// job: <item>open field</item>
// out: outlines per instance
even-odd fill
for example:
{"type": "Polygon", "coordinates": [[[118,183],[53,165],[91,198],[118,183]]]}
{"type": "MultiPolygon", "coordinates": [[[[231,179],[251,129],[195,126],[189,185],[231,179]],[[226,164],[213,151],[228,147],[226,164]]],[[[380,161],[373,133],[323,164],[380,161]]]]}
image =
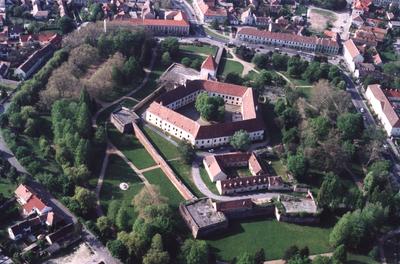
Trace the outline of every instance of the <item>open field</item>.
{"type": "Polygon", "coordinates": [[[144,132],[152,143],[154,144],[157,149],[165,159],[169,160],[170,159],[178,158],[180,154],[177,147],[159,135],[147,126],[143,127],[144,132]]]}
{"type": "Polygon", "coordinates": [[[225,58],[222,58],[220,63],[218,75],[226,76],[227,74],[232,72],[236,73],[240,75],[242,74],[244,69],[243,65],[239,62],[225,58]]]}
{"type": "Polygon", "coordinates": [[[120,157],[115,155],[111,155],[110,157],[101,191],[100,194],[100,202],[103,208],[107,208],[109,203],[114,200],[117,200],[120,204],[125,203],[128,207],[128,212],[130,216],[132,224],[134,219],[136,215],[132,206],[131,205],[132,198],[145,186],[140,179],[135,173],[120,157]],[[119,188],[119,184],[123,182],[128,183],[129,187],[128,190],[124,191],[119,188]]]}
{"type": "Polygon", "coordinates": [[[161,169],[156,169],[144,173],[144,175],[148,181],[152,184],[159,186],[161,194],[162,195],[168,198],[168,203],[172,206],[176,208],[178,207],[179,203],[183,201],[183,198],[172,184],[167,177],[162,171],[161,169]]]}
{"type": "Polygon", "coordinates": [[[111,141],[118,149],[122,151],[127,158],[139,169],[143,169],[149,167],[154,166],[155,162],[138,140],[133,134],[122,134],[118,131],[116,129],[112,124],[108,124],[107,131],[108,136],[111,141]]]}
{"type": "Polygon", "coordinates": [[[282,258],[284,253],[287,248],[294,244],[300,247],[308,246],[311,254],[325,253],[332,251],[328,244],[328,237],[331,229],[327,228],[314,227],[304,226],[279,222],[275,220],[250,220],[248,221],[234,221],[230,222],[229,230],[227,234],[223,235],[207,240],[218,259],[229,261],[233,259],[237,255],[237,251],[231,249],[240,249],[240,252],[248,252],[253,255],[259,248],[264,248],[267,260],[278,259],[282,258]]]}
{"type": "Polygon", "coordinates": [[[192,178],[191,171],[191,165],[187,164],[181,160],[176,160],[168,162],[171,167],[182,181],[185,185],[187,187],[188,187],[191,192],[198,197],[203,197],[202,193],[198,190],[192,178]]]}
{"type": "Polygon", "coordinates": [[[16,184],[14,184],[10,182],[6,179],[4,179],[0,178],[0,194],[2,194],[6,197],[10,197],[12,196],[14,191],[16,188],[16,184]]]}
{"type": "Polygon", "coordinates": [[[218,50],[216,46],[206,45],[199,46],[193,45],[185,45],[181,44],[180,46],[180,50],[184,52],[189,52],[197,54],[201,53],[204,54],[211,55],[215,56],[218,50]]]}
{"type": "Polygon", "coordinates": [[[335,13],[328,10],[316,9],[310,9],[308,13],[308,14],[310,18],[309,20],[311,24],[311,29],[312,29],[318,32],[323,32],[326,28],[328,24],[332,25],[336,22],[337,18],[336,14],[335,13]]]}

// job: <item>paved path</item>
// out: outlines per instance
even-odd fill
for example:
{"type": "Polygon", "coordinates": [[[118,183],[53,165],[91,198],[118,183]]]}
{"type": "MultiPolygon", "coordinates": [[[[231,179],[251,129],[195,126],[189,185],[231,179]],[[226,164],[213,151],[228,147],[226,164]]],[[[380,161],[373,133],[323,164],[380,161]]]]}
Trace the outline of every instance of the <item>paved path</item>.
{"type": "Polygon", "coordinates": [[[144,173],[155,169],[160,168],[160,165],[156,165],[140,170],[140,173],[144,173]]]}

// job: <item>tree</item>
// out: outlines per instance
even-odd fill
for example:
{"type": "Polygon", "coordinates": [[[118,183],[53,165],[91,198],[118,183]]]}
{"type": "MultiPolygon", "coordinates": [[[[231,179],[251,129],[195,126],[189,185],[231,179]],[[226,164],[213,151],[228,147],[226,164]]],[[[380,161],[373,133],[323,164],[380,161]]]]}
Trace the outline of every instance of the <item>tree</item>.
{"type": "Polygon", "coordinates": [[[295,155],[289,155],[287,159],[287,170],[293,174],[295,178],[299,180],[303,178],[306,172],[307,168],[306,160],[303,154],[304,153],[300,153],[300,152],[295,155]]]}
{"type": "Polygon", "coordinates": [[[225,80],[226,81],[224,82],[229,83],[240,85],[243,83],[243,79],[240,74],[239,74],[235,72],[230,72],[226,75],[225,80]]]}
{"type": "Polygon", "coordinates": [[[330,172],[326,173],[323,181],[318,193],[317,200],[319,205],[322,207],[326,206],[332,208],[337,208],[338,205],[342,202],[343,196],[344,195],[345,195],[343,186],[340,181],[338,177],[334,174],[330,172]]]}
{"type": "Polygon", "coordinates": [[[240,264],[253,264],[255,263],[254,258],[254,257],[247,252],[242,253],[240,256],[239,255],[237,262],[235,263],[240,264]]]}
{"type": "Polygon", "coordinates": [[[327,118],[322,116],[318,116],[318,117],[311,119],[310,124],[311,129],[313,134],[317,139],[321,140],[327,137],[329,133],[330,128],[330,124],[328,119],[327,118]]]}
{"type": "Polygon", "coordinates": [[[79,105],[79,108],[77,112],[76,123],[79,132],[81,136],[85,138],[89,138],[91,134],[92,131],[91,116],[87,103],[83,103],[79,105]]]}
{"type": "Polygon", "coordinates": [[[211,27],[216,30],[218,30],[220,26],[219,21],[216,19],[214,19],[211,23],[211,27]]]}
{"type": "Polygon", "coordinates": [[[66,34],[72,31],[75,27],[74,21],[68,16],[62,16],[58,21],[58,26],[63,34],[66,34]]]}
{"type": "Polygon", "coordinates": [[[263,248],[259,249],[261,250],[256,251],[255,255],[254,256],[254,264],[263,264],[265,261],[265,253],[263,248]]]}
{"type": "Polygon", "coordinates": [[[310,259],[309,261],[308,257],[304,257],[300,255],[297,255],[287,261],[286,264],[310,264],[310,259]]]}
{"type": "Polygon", "coordinates": [[[102,237],[105,238],[110,236],[110,229],[111,223],[109,219],[105,216],[102,216],[98,218],[96,222],[96,225],[98,229],[99,230],[102,237]]]}
{"type": "Polygon", "coordinates": [[[142,215],[145,208],[151,205],[158,205],[166,203],[168,199],[165,197],[161,195],[159,187],[155,185],[151,185],[146,188],[142,188],[140,192],[136,194],[132,201],[132,203],[136,211],[141,215],[142,215]]]}
{"type": "Polygon", "coordinates": [[[313,259],[312,264],[332,264],[332,261],[330,257],[324,256],[317,256],[313,259]]]}
{"type": "Polygon", "coordinates": [[[176,58],[179,54],[179,42],[177,38],[173,37],[166,37],[161,43],[162,54],[163,53],[168,52],[169,54],[172,58],[176,58]]]}
{"type": "Polygon", "coordinates": [[[126,260],[126,258],[128,254],[127,250],[125,246],[121,241],[117,239],[118,240],[112,240],[107,242],[106,247],[107,245],[107,248],[114,257],[116,257],[121,260],[126,260]]]}
{"type": "Polygon", "coordinates": [[[360,137],[364,127],[363,126],[363,120],[361,114],[345,113],[341,115],[340,115],[337,120],[337,126],[342,135],[343,138],[346,139],[352,140],[360,137]]]}
{"type": "Polygon", "coordinates": [[[199,264],[208,263],[208,259],[209,251],[208,246],[205,241],[200,240],[186,239],[183,244],[181,248],[181,253],[180,257],[185,264],[199,264]]]}
{"type": "Polygon", "coordinates": [[[306,68],[307,70],[308,63],[307,61],[303,61],[300,56],[296,55],[297,56],[292,56],[288,61],[287,67],[287,71],[289,75],[296,77],[300,76],[304,71],[306,68]]]}
{"type": "Polygon", "coordinates": [[[124,63],[123,70],[122,69],[125,79],[125,83],[128,83],[132,81],[133,80],[137,80],[140,75],[141,71],[141,69],[139,64],[135,58],[131,56],[128,60],[124,63]]]}
{"type": "Polygon", "coordinates": [[[255,77],[254,83],[253,87],[254,86],[260,94],[264,91],[264,86],[269,85],[272,83],[272,74],[269,72],[265,70],[261,70],[259,74],[255,77]]]}
{"type": "Polygon", "coordinates": [[[332,258],[337,262],[340,263],[346,263],[347,259],[347,255],[346,250],[344,245],[340,245],[334,250],[332,258]]]}
{"type": "MultiPolygon", "coordinates": [[[[108,218],[110,222],[115,223],[115,219],[121,205],[117,200],[112,200],[108,206],[107,211],[107,218],[108,218]]],[[[143,188],[142,190],[146,189],[147,188],[143,188]]]]}
{"type": "Polygon", "coordinates": [[[181,140],[179,143],[178,148],[179,154],[180,152],[181,159],[185,161],[185,163],[190,164],[193,160],[195,157],[196,153],[194,148],[190,143],[185,140],[181,140]]]}
{"type": "Polygon", "coordinates": [[[129,215],[125,206],[123,204],[119,209],[115,219],[115,223],[117,227],[121,230],[123,230],[127,231],[129,228],[129,215]]]}
{"type": "Polygon", "coordinates": [[[287,107],[283,112],[281,116],[283,123],[285,128],[288,129],[297,125],[299,118],[299,114],[297,110],[295,108],[291,107],[287,107]]]}
{"type": "Polygon", "coordinates": [[[182,58],[181,62],[185,67],[189,67],[190,66],[192,62],[190,58],[186,57],[185,57],[183,58],[182,58]]]}
{"type": "Polygon", "coordinates": [[[249,135],[246,131],[242,130],[238,130],[240,131],[236,131],[232,137],[230,139],[230,143],[233,148],[237,150],[241,150],[243,151],[249,148],[251,142],[250,139],[249,135]]]}
{"type": "Polygon", "coordinates": [[[291,246],[285,250],[284,254],[283,259],[287,261],[294,257],[295,256],[299,254],[299,248],[295,245],[293,245],[291,246]]]}
{"type": "Polygon", "coordinates": [[[274,53],[271,60],[273,68],[276,70],[282,71],[286,71],[287,69],[288,60],[288,56],[279,54],[280,53],[274,53]]]}
{"type": "Polygon", "coordinates": [[[169,52],[164,52],[162,55],[162,59],[161,57],[162,63],[165,67],[166,66],[170,65],[172,61],[171,58],[171,57],[169,52]]]}
{"type": "Polygon", "coordinates": [[[95,193],[86,189],[82,187],[76,187],[75,190],[75,194],[73,198],[79,203],[81,210],[83,215],[85,215],[93,209],[96,205],[96,201],[97,201],[95,193]]]}
{"type": "Polygon", "coordinates": [[[155,234],[152,239],[151,246],[147,253],[146,254],[143,259],[143,264],[161,264],[168,263],[170,259],[169,256],[168,252],[164,251],[163,252],[163,247],[162,238],[160,234],[155,234]]]}
{"type": "Polygon", "coordinates": [[[268,55],[263,53],[258,53],[253,57],[252,61],[258,68],[263,69],[267,69],[270,61],[270,59],[268,55]]]}
{"type": "Polygon", "coordinates": [[[195,106],[196,110],[200,113],[201,117],[207,120],[222,120],[224,117],[225,111],[224,104],[224,100],[220,97],[214,96],[210,96],[205,92],[201,92],[197,97],[195,102],[195,106]]]}

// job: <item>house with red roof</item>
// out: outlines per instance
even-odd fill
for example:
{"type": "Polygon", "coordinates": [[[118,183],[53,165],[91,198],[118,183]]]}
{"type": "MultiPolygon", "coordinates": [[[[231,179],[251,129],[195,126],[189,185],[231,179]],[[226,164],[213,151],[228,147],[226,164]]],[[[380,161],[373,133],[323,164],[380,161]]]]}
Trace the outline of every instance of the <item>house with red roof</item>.
{"type": "Polygon", "coordinates": [[[343,46],[344,58],[345,61],[348,66],[351,72],[354,72],[356,68],[356,64],[364,62],[364,58],[360,51],[351,38],[350,40],[345,41],[343,46]]]}
{"type": "Polygon", "coordinates": [[[25,185],[21,184],[20,184],[14,193],[17,201],[22,207],[24,216],[28,216],[36,213],[38,215],[43,215],[53,210],[52,209],[51,207],[46,205],[46,204],[32,189],[25,185]]]}
{"type": "Polygon", "coordinates": [[[215,0],[196,0],[194,1],[193,2],[194,6],[202,22],[209,23],[213,22],[215,20],[219,22],[219,23],[223,23],[228,17],[228,13],[225,7],[217,6],[215,0]]]}
{"type": "Polygon", "coordinates": [[[378,117],[387,133],[389,137],[396,137],[400,136],[400,120],[399,116],[400,110],[400,91],[393,89],[382,89],[381,85],[378,84],[368,85],[366,92],[366,97],[370,104],[372,109],[378,117]]]}
{"type": "Polygon", "coordinates": [[[215,79],[216,77],[217,69],[217,65],[212,55],[209,55],[204,61],[201,66],[200,75],[205,79],[210,79],[208,78],[215,79]]]}

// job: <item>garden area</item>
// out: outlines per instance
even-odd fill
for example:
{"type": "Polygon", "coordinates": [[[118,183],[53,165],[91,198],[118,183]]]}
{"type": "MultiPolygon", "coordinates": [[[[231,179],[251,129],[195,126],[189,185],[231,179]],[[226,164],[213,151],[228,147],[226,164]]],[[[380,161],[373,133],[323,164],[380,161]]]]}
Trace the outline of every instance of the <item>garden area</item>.
{"type": "Polygon", "coordinates": [[[240,75],[242,75],[244,68],[244,67],[241,63],[224,57],[223,59],[222,57],[220,64],[218,74],[219,75],[226,77],[228,73],[236,73],[240,75]]]}
{"type": "Polygon", "coordinates": [[[108,125],[107,133],[110,140],[138,169],[142,169],[150,167],[155,165],[155,162],[149,154],[136,137],[132,134],[122,134],[111,124],[108,125]]]}
{"type": "Polygon", "coordinates": [[[139,193],[144,186],[143,182],[140,179],[129,166],[125,163],[123,159],[116,155],[110,155],[108,163],[105,176],[100,194],[100,201],[101,205],[105,211],[108,207],[109,203],[116,200],[120,204],[125,204],[132,224],[137,215],[136,214],[133,207],[132,208],[131,202],[135,195],[139,193]],[[120,187],[121,183],[128,183],[128,189],[123,191],[120,187]]]}
{"type": "Polygon", "coordinates": [[[294,244],[300,248],[307,246],[312,254],[326,253],[332,250],[329,245],[328,240],[331,229],[327,228],[304,226],[280,222],[273,220],[255,220],[253,221],[234,221],[230,222],[229,230],[227,234],[215,237],[207,240],[217,258],[225,261],[229,261],[236,257],[238,253],[234,249],[240,249],[240,252],[246,252],[253,254],[258,250],[262,248],[266,251],[266,259],[270,260],[282,258],[285,250],[294,244]]]}

